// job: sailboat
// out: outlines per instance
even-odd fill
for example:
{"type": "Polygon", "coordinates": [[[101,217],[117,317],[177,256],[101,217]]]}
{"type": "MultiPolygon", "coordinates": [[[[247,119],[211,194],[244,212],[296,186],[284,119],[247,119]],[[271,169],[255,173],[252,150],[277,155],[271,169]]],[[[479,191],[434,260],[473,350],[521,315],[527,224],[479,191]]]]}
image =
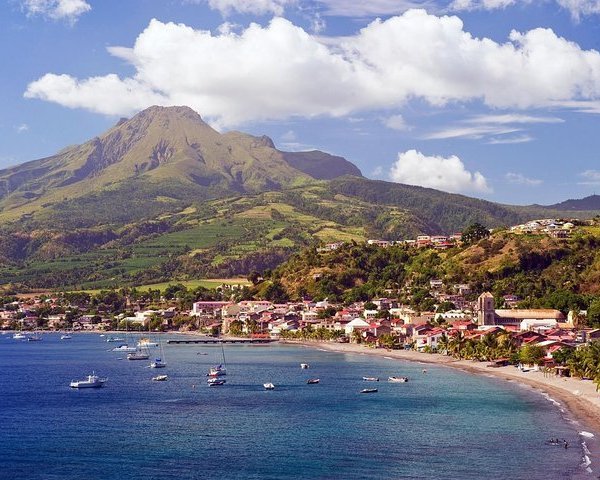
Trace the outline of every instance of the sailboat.
{"type": "MultiPolygon", "coordinates": [[[[117,337],[109,337],[106,342],[113,342],[120,341],[125,342],[112,349],[112,351],[117,352],[127,352],[136,353],[138,349],[135,347],[130,347],[128,344],[129,335],[128,334],[128,324],[127,320],[125,324],[126,328],[125,338],[117,340],[117,337]]],[[[150,357],[145,357],[148,358],[150,357]]]]}
{"type": "Polygon", "coordinates": [[[158,345],[160,349],[160,356],[156,357],[152,363],[150,365],[151,368],[165,368],[167,364],[164,360],[164,353],[163,349],[162,342],[160,342],[156,345],[158,345]]]}
{"type": "Polygon", "coordinates": [[[217,377],[224,376],[228,373],[226,372],[225,359],[223,343],[224,342],[220,342],[221,344],[222,361],[221,363],[210,368],[208,373],[207,376],[212,377],[217,377]]]}

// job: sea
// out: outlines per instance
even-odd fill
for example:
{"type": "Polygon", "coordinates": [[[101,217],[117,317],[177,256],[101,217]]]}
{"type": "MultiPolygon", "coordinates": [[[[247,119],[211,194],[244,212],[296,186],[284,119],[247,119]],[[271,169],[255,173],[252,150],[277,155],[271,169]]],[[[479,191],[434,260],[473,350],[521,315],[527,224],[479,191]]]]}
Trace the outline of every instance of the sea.
{"type": "Polygon", "coordinates": [[[579,428],[567,419],[554,401],[520,385],[446,368],[358,354],[346,354],[290,345],[167,345],[165,340],[179,337],[160,335],[167,369],[150,369],[148,361],[127,361],[125,354],[109,351],[116,345],[97,334],[74,334],[72,340],[61,340],[59,334],[45,334],[40,342],[16,341],[9,333],[0,337],[0,480],[84,479],[88,480],[249,479],[429,479],[545,480],[576,478],[586,473],[581,461],[584,455],[579,428]],[[84,378],[93,372],[109,379],[103,388],[80,390],[69,388],[70,381],[84,378]],[[208,387],[206,374],[209,368],[224,359],[228,373],[223,387],[208,387]],[[388,376],[408,376],[407,383],[387,383],[388,376]],[[168,374],[167,382],[151,381],[156,374],[168,374]],[[378,393],[360,394],[363,388],[378,388],[378,393]],[[379,382],[364,382],[362,376],[379,377],[379,382]],[[561,440],[560,446],[546,444],[553,437],[561,440]],[[275,390],[264,390],[263,383],[273,382],[275,390]],[[320,378],[319,384],[306,384],[309,378],[320,378]],[[300,369],[300,363],[310,364],[308,369],[300,369]]]}

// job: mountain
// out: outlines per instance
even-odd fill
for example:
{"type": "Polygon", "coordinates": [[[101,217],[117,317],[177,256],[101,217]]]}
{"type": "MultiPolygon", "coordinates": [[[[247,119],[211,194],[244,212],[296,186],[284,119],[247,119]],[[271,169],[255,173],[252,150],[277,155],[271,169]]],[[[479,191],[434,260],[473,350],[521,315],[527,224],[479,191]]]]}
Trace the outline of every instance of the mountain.
{"type": "Polygon", "coordinates": [[[117,223],[136,219],[168,209],[165,204],[277,190],[347,174],[361,176],[360,171],[347,160],[318,151],[289,153],[277,150],[271,139],[265,136],[257,137],[239,132],[219,133],[202,120],[198,114],[188,107],[161,107],[153,106],[128,119],[123,119],[105,133],[83,144],[65,149],[55,155],[23,164],[0,172],[0,218],[14,219],[24,214],[37,214],[44,210],[47,215],[57,211],[59,218],[64,218],[64,212],[73,213],[73,201],[81,201],[87,208],[98,209],[100,221],[111,221],[102,212],[106,204],[113,206],[115,198],[131,203],[130,208],[115,219],[117,223]]]}
{"type": "MultiPolygon", "coordinates": [[[[18,284],[25,288],[48,288],[73,287],[100,288],[189,278],[222,277],[274,268],[300,248],[325,242],[344,241],[362,243],[368,238],[405,239],[421,234],[456,233],[475,221],[494,228],[540,218],[567,216],[564,209],[538,206],[509,206],[430,189],[362,178],[360,170],[346,159],[323,152],[284,152],[277,149],[270,138],[234,131],[221,134],[209,126],[197,113],[186,107],[151,107],[128,119],[121,119],[112,129],[85,143],[63,149],[58,154],[0,171],[0,284],[18,284]]],[[[590,218],[599,212],[569,210],[568,217],[590,218]]],[[[591,204],[574,204],[574,208],[596,206],[591,204]]]]}
{"type": "Polygon", "coordinates": [[[600,210],[600,195],[593,195],[580,199],[571,199],[552,205],[545,207],[547,208],[556,210],[565,211],[600,210]]]}

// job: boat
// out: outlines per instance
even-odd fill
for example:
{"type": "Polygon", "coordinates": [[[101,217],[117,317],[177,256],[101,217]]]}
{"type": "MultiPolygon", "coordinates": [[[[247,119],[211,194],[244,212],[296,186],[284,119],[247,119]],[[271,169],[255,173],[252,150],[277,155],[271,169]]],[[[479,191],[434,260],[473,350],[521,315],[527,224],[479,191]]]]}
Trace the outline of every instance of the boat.
{"type": "Polygon", "coordinates": [[[166,367],[166,363],[159,357],[157,357],[150,365],[151,368],[164,368],[166,367]]]}
{"type": "Polygon", "coordinates": [[[158,375],[154,377],[151,379],[154,381],[165,381],[169,378],[168,377],[167,375],[158,375]]]}
{"type": "Polygon", "coordinates": [[[164,354],[162,344],[162,342],[159,343],[160,349],[160,356],[157,356],[153,362],[150,365],[151,368],[165,368],[167,365],[165,361],[164,360],[164,354]]]}
{"type": "Polygon", "coordinates": [[[21,332],[16,332],[18,333],[13,334],[12,338],[16,340],[25,340],[29,337],[27,335],[21,332]]]}
{"type": "Polygon", "coordinates": [[[267,390],[273,390],[275,389],[275,385],[272,383],[269,382],[264,384],[263,383],[263,387],[267,390]]]}
{"type": "Polygon", "coordinates": [[[300,365],[301,369],[307,369],[309,368],[309,364],[305,363],[301,363],[300,365]]]}
{"type": "Polygon", "coordinates": [[[112,343],[121,342],[125,342],[125,338],[116,336],[108,336],[110,337],[106,338],[106,342],[112,343]]]}
{"type": "Polygon", "coordinates": [[[378,391],[378,389],[376,388],[368,388],[361,390],[360,393],[365,393],[363,394],[370,393],[377,393],[378,391]]]}
{"type": "Polygon", "coordinates": [[[159,347],[159,343],[151,341],[149,338],[145,337],[140,339],[137,344],[137,347],[140,348],[159,347]]]}
{"type": "Polygon", "coordinates": [[[388,377],[388,382],[397,383],[403,383],[408,382],[408,377],[401,377],[392,376],[388,377]]]}
{"type": "Polygon", "coordinates": [[[320,379],[316,378],[315,379],[311,379],[307,380],[307,384],[318,384],[320,381],[320,379]]]}
{"type": "Polygon", "coordinates": [[[207,376],[212,377],[218,377],[227,375],[227,373],[225,365],[225,359],[223,343],[221,341],[221,351],[222,363],[221,363],[210,368],[208,373],[207,376]]]}
{"type": "Polygon", "coordinates": [[[92,375],[88,375],[87,379],[83,380],[74,380],[70,382],[70,388],[98,388],[102,387],[107,380],[107,378],[101,378],[94,373],[92,375]]]}
{"type": "Polygon", "coordinates": [[[226,380],[225,379],[215,378],[209,378],[207,381],[207,382],[210,387],[217,386],[221,386],[225,384],[226,382],[226,380]]]}
{"type": "Polygon", "coordinates": [[[43,339],[40,333],[38,332],[34,332],[32,335],[28,336],[27,337],[27,341],[32,342],[42,341],[43,339]]]}
{"type": "Polygon", "coordinates": [[[128,360],[145,360],[149,359],[150,355],[142,351],[136,351],[128,354],[127,357],[128,360]]]}
{"type": "Polygon", "coordinates": [[[363,381],[371,381],[378,382],[379,380],[379,378],[377,377],[366,377],[364,376],[362,377],[363,381]]]}
{"type": "Polygon", "coordinates": [[[112,349],[113,352],[136,352],[136,348],[134,347],[129,347],[126,343],[112,349]]]}
{"type": "Polygon", "coordinates": [[[60,339],[63,340],[67,340],[72,339],[72,335],[71,335],[67,333],[68,334],[65,334],[61,335],[60,339]]]}

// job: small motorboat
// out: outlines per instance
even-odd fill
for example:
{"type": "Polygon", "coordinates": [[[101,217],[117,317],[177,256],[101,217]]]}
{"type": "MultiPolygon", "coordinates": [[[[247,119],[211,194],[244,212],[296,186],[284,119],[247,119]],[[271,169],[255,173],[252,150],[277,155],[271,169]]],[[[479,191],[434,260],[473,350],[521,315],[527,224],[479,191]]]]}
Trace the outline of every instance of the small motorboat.
{"type": "Polygon", "coordinates": [[[143,338],[138,341],[137,346],[139,348],[158,347],[159,343],[151,341],[149,338],[143,338]]]}
{"type": "Polygon", "coordinates": [[[98,388],[102,387],[107,380],[106,378],[101,378],[93,373],[92,375],[88,375],[87,379],[83,380],[74,380],[70,382],[70,388],[98,388]]]}
{"type": "Polygon", "coordinates": [[[67,340],[72,339],[72,336],[69,334],[65,334],[61,335],[60,339],[63,340],[67,340]]]}
{"type": "Polygon", "coordinates": [[[368,393],[377,393],[378,391],[378,389],[376,388],[367,388],[362,390],[359,392],[364,394],[368,393]]]}
{"type": "Polygon", "coordinates": [[[320,380],[319,378],[314,378],[316,379],[309,379],[307,380],[307,384],[317,384],[321,381],[320,380]]]}
{"type": "Polygon", "coordinates": [[[309,368],[309,364],[305,363],[301,363],[300,365],[301,369],[307,369],[309,368]]]}
{"type": "Polygon", "coordinates": [[[125,339],[121,337],[111,336],[109,336],[106,340],[106,342],[111,343],[121,342],[125,342],[125,339]]]}
{"type": "Polygon", "coordinates": [[[226,382],[226,380],[225,379],[215,378],[209,378],[207,381],[207,382],[210,387],[217,386],[221,386],[225,384],[226,382]]]}
{"type": "Polygon", "coordinates": [[[16,332],[12,337],[13,339],[18,340],[27,340],[27,335],[20,332],[16,332]]]}
{"type": "Polygon", "coordinates": [[[167,375],[158,375],[154,377],[151,379],[154,381],[165,381],[169,378],[168,377],[167,375]]]}
{"type": "Polygon", "coordinates": [[[378,382],[379,380],[379,378],[377,377],[363,377],[361,378],[365,381],[371,381],[378,382]]]}
{"type": "Polygon", "coordinates": [[[275,385],[274,384],[269,382],[269,383],[262,384],[266,390],[273,390],[275,389],[275,385]]]}
{"type": "Polygon", "coordinates": [[[138,350],[134,347],[129,347],[126,343],[112,349],[113,352],[135,352],[138,350]]]}
{"type": "Polygon", "coordinates": [[[388,376],[388,381],[394,383],[403,383],[408,382],[408,377],[402,377],[390,376],[389,378],[388,376]]]}

